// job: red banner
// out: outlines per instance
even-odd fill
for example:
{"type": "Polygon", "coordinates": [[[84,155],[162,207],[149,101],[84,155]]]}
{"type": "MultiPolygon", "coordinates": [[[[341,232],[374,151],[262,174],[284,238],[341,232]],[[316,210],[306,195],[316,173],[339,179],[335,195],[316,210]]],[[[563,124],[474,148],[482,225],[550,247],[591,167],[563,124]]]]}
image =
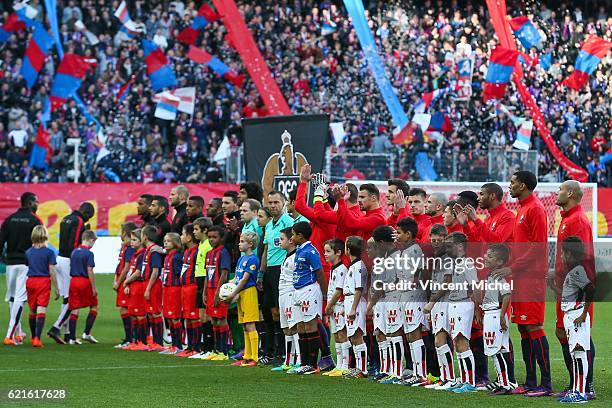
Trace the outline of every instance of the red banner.
{"type": "Polygon", "coordinates": [[[274,116],[286,116],[291,115],[290,109],[256,44],[235,3],[233,0],[212,0],[222,18],[224,24],[228,31],[228,36],[231,40],[231,44],[236,48],[268,111],[269,115],[274,116]]]}
{"type": "MultiPolygon", "coordinates": [[[[89,223],[92,229],[98,231],[108,231],[108,235],[119,235],[121,226],[124,222],[137,220],[137,201],[141,194],[161,195],[168,198],[172,188],[178,184],[143,184],[121,183],[90,183],[78,184],[64,183],[35,184],[1,183],[0,188],[0,223],[20,206],[19,201],[20,197],[24,192],[31,191],[37,195],[40,203],[37,213],[49,230],[51,244],[57,247],[58,243],[59,225],[62,218],[78,207],[80,203],[87,201],[92,203],[97,211],[89,223]]],[[[208,184],[190,184],[186,185],[192,195],[198,195],[203,197],[207,204],[213,197],[221,197],[226,190],[238,190],[237,184],[216,183],[208,184]]]]}

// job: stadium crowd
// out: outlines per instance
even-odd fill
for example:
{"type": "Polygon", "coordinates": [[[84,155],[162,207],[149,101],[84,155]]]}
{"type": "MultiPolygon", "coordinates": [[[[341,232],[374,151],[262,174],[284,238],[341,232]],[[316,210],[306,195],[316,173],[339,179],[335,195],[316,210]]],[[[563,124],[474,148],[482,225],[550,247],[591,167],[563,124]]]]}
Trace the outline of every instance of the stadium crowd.
{"type": "MultiPolygon", "coordinates": [[[[45,98],[49,92],[58,58],[54,51],[48,59],[35,86],[30,92],[19,75],[28,35],[25,31],[13,36],[0,49],[0,181],[66,181],[72,156],[66,142],[69,137],[81,137],[84,156],[82,180],[161,182],[217,181],[224,177],[223,170],[211,160],[225,134],[233,147],[241,144],[241,119],[267,114],[249,76],[241,88],[234,87],[202,65],[193,63],[186,56],[188,47],[174,40],[179,32],[189,24],[197,6],[195,2],[135,1],[129,7],[133,19],[146,25],[146,36],[164,48],[181,86],[195,86],[198,91],[194,118],[181,114],[174,122],[154,118],[153,94],[143,68],[142,48],[136,39],[121,39],[119,21],[113,15],[119,1],[68,0],[58,1],[63,48],[98,59],[97,69],[87,76],[79,92],[91,112],[103,125],[111,154],[97,161],[101,146],[94,124],[89,126],[73,100],[53,116],[50,129],[53,154],[47,171],[30,168],[28,161],[45,98]],[[94,47],[74,26],[79,19],[101,41],[94,47]],[[118,105],[116,93],[133,75],[137,78],[126,99],[118,105]]],[[[442,179],[450,179],[448,164],[453,151],[461,151],[460,161],[469,163],[458,175],[470,179],[490,148],[511,149],[517,130],[508,116],[481,102],[480,91],[486,69],[487,56],[495,40],[483,3],[431,1],[413,2],[365,1],[373,31],[393,83],[409,116],[422,93],[446,87],[455,73],[451,64],[456,43],[469,44],[476,54],[472,97],[469,102],[456,102],[449,94],[435,104],[450,117],[455,130],[442,138],[418,139],[408,147],[390,145],[392,123],[368,68],[346,12],[340,3],[318,0],[286,1],[257,0],[236,2],[294,114],[329,112],[332,121],[342,121],[347,134],[338,150],[350,152],[382,152],[398,150],[403,178],[415,179],[413,152],[427,151],[442,179]]],[[[584,90],[576,92],[560,86],[560,80],[567,74],[587,33],[611,39],[612,21],[605,8],[605,1],[575,2],[564,1],[548,8],[545,2],[524,2],[527,11],[547,37],[540,55],[552,52],[552,64],[548,71],[536,66],[529,69],[526,81],[547,119],[553,138],[569,158],[589,171],[591,180],[605,186],[612,183],[612,166],[599,163],[599,157],[611,149],[611,110],[610,64],[601,63],[584,90]]],[[[226,30],[220,20],[203,29],[198,43],[238,72],[247,74],[238,54],[225,39],[226,30]]],[[[539,152],[539,176],[544,181],[563,180],[557,164],[537,135],[532,143],[539,152]]],[[[515,114],[524,110],[512,89],[502,102],[515,114]]],[[[522,9],[510,3],[509,14],[523,13],[522,9]]],[[[31,3],[44,16],[41,0],[31,3]]],[[[2,20],[12,11],[5,7],[2,20]]]]}

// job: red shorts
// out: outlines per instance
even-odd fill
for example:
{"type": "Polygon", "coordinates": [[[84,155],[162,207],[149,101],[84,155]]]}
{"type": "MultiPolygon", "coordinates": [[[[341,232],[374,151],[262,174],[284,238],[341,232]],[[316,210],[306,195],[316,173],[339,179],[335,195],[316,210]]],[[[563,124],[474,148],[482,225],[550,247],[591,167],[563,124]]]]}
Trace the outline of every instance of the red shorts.
{"type": "Polygon", "coordinates": [[[214,299],[217,288],[212,288],[206,287],[206,314],[211,317],[220,319],[227,318],[229,306],[228,304],[220,300],[218,306],[214,307],[214,299]]]}
{"type": "MultiPolygon", "coordinates": [[[[153,285],[151,289],[149,298],[147,301],[145,298],[146,306],[146,314],[158,315],[162,313],[162,285],[160,280],[158,279],[153,285]]],[[[145,291],[148,284],[145,280],[144,286],[145,291]]]]}
{"type": "Polygon", "coordinates": [[[116,306],[119,307],[123,307],[127,308],[128,306],[129,296],[125,294],[124,290],[124,286],[122,282],[118,288],[116,295],[116,306]]]}
{"type": "Polygon", "coordinates": [[[94,296],[90,280],[86,277],[75,276],[70,279],[69,294],[69,309],[73,310],[87,307],[98,306],[98,300],[97,296],[94,296]]]}
{"type": "MultiPolygon", "coordinates": [[[[561,309],[561,303],[560,299],[557,299],[556,304],[556,328],[558,328],[565,329],[564,324],[564,314],[565,314],[561,309]]],[[[592,327],[593,323],[593,319],[594,305],[592,302],[589,309],[590,321],[590,327],[592,327]]]]}
{"type": "Polygon", "coordinates": [[[28,304],[32,315],[36,312],[37,306],[47,307],[50,299],[51,281],[50,277],[28,277],[26,281],[26,287],[28,304]]]}
{"type": "Polygon", "coordinates": [[[544,321],[545,307],[545,302],[512,302],[512,322],[521,325],[543,325],[544,321]]]}
{"type": "Polygon", "coordinates": [[[145,289],[143,281],[135,281],[129,284],[129,290],[128,313],[133,316],[146,316],[146,311],[144,295],[144,291],[145,289]]]}
{"type": "Polygon", "coordinates": [[[181,286],[165,286],[163,289],[163,315],[165,318],[176,319],[180,319],[182,315],[181,301],[182,291],[181,286]]]}
{"type": "Polygon", "coordinates": [[[197,288],[196,284],[187,285],[181,286],[181,301],[182,317],[186,319],[199,319],[199,312],[196,306],[197,288]]]}

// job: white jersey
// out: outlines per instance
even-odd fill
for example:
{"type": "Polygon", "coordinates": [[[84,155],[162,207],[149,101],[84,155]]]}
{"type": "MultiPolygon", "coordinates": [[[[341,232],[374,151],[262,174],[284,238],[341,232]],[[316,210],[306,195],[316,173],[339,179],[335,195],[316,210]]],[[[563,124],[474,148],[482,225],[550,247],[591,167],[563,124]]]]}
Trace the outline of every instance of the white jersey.
{"type": "MultiPolygon", "coordinates": [[[[344,296],[355,296],[356,289],[360,288],[365,291],[367,276],[367,272],[365,266],[361,260],[357,260],[350,265],[348,269],[347,274],[344,280],[343,290],[344,296]]],[[[364,292],[361,293],[365,296],[364,292]]]]}
{"type": "MultiPolygon", "coordinates": [[[[343,290],[344,285],[344,281],[348,271],[348,268],[341,262],[339,265],[333,268],[330,275],[330,279],[328,284],[327,299],[328,303],[332,299],[333,295],[337,289],[343,290]]],[[[342,304],[342,300],[339,299],[337,304],[342,304]]]]}
{"type": "Polygon", "coordinates": [[[407,302],[427,302],[427,294],[423,287],[419,282],[423,266],[424,258],[421,247],[416,243],[415,243],[401,252],[402,267],[399,278],[402,280],[415,283],[414,287],[402,293],[402,301],[407,302]]]}
{"type": "Polygon", "coordinates": [[[295,252],[293,252],[289,254],[288,253],[285,259],[281,265],[281,270],[279,280],[279,295],[281,295],[295,291],[293,284],[293,275],[295,267],[295,252]]]}

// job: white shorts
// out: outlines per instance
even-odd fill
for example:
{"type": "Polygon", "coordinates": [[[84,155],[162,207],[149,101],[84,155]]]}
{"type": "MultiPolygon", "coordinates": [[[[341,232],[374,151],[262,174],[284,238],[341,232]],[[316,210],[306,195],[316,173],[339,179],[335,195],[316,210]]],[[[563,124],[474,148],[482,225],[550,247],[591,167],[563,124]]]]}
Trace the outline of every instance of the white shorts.
{"type": "Polygon", "coordinates": [[[454,340],[459,334],[463,335],[468,340],[471,338],[472,324],[474,313],[474,303],[470,300],[459,302],[449,302],[448,307],[448,314],[451,338],[454,340]]]}
{"type": "Polygon", "coordinates": [[[426,304],[425,302],[405,302],[403,305],[405,318],[403,323],[404,333],[410,333],[417,329],[421,326],[423,330],[429,330],[429,324],[423,312],[423,310],[426,304]]]}
{"type": "Polygon", "coordinates": [[[330,319],[331,333],[334,334],[340,331],[346,327],[345,311],[343,303],[337,302],[333,307],[332,311],[332,315],[330,319]]]}
{"type": "Polygon", "coordinates": [[[578,325],[574,325],[574,320],[582,314],[582,308],[577,310],[565,311],[563,321],[569,345],[569,349],[571,353],[579,345],[585,350],[590,350],[590,314],[587,314],[586,321],[578,325]]]}
{"type": "Polygon", "coordinates": [[[439,332],[443,330],[447,333],[450,333],[449,321],[448,316],[448,302],[436,302],[433,306],[431,313],[431,322],[433,334],[437,334],[439,332]]]}
{"type": "Polygon", "coordinates": [[[393,294],[384,298],[383,304],[385,311],[385,334],[388,336],[398,331],[403,329],[404,324],[405,320],[404,311],[404,304],[400,302],[400,298],[399,294],[393,294]]]}
{"type": "Polygon", "coordinates": [[[484,352],[486,356],[492,356],[500,352],[504,353],[510,351],[509,341],[510,343],[509,322],[507,314],[505,317],[507,329],[504,331],[501,330],[500,319],[501,309],[497,309],[495,310],[488,310],[484,311],[483,324],[483,332],[484,352]]]}
{"type": "Polygon", "coordinates": [[[291,328],[296,324],[295,317],[295,305],[294,296],[295,292],[292,291],[287,293],[279,295],[279,303],[280,325],[282,329],[291,328]]]}
{"type": "MultiPolygon", "coordinates": [[[[366,332],[366,315],[367,305],[365,301],[362,297],[356,308],[356,315],[355,320],[352,321],[347,318],[346,321],[347,335],[350,337],[356,333],[357,329],[361,329],[362,333],[365,334],[366,332]]],[[[354,296],[345,296],[345,314],[348,316],[353,303],[354,296]]]]}
{"type": "MultiPolygon", "coordinates": [[[[374,306],[372,311],[373,313],[372,322],[373,320],[373,328],[374,332],[379,331],[382,333],[386,333],[386,309],[384,305],[384,300],[383,302],[381,298],[374,306]]],[[[347,305],[347,307],[350,308],[352,303],[347,305]]]]}
{"type": "Polygon", "coordinates": [[[298,323],[302,322],[305,323],[310,321],[318,317],[322,317],[322,309],[323,299],[321,290],[318,283],[315,283],[295,290],[294,295],[294,308],[295,322],[298,323]]]}
{"type": "Polygon", "coordinates": [[[70,278],[70,258],[59,256],[57,258],[56,272],[57,270],[57,281],[58,289],[60,296],[66,298],[69,296],[70,278]]]}
{"type": "Polygon", "coordinates": [[[6,275],[7,289],[5,299],[8,303],[12,297],[16,301],[23,302],[27,301],[26,283],[28,268],[26,265],[19,264],[21,265],[6,265],[6,275]]]}

